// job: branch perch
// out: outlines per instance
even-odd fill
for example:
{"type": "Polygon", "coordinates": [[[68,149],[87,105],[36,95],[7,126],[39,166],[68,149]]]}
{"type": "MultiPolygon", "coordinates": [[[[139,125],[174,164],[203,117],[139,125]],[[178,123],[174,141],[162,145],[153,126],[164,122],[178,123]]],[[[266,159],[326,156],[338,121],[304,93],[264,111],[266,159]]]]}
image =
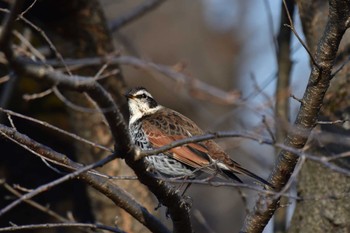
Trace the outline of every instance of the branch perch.
{"type": "MultiPolygon", "coordinates": [[[[332,78],[331,72],[338,48],[340,42],[345,32],[349,26],[350,1],[329,0],[329,17],[326,28],[320,41],[314,58],[316,62],[312,64],[312,69],[307,87],[302,100],[302,104],[299,110],[294,126],[295,130],[288,133],[284,143],[286,146],[299,149],[303,148],[306,143],[311,131],[316,124],[318,115],[326,92],[332,78]]],[[[279,203],[279,199],[274,199],[270,197],[260,197],[255,206],[253,212],[246,217],[245,222],[240,232],[258,233],[262,232],[265,227],[278,207],[279,203]],[[263,209],[259,207],[261,203],[266,203],[263,209]]],[[[270,176],[269,181],[276,187],[276,191],[280,191],[288,181],[298,161],[298,156],[289,151],[282,150],[279,154],[272,173],[270,176]]]]}

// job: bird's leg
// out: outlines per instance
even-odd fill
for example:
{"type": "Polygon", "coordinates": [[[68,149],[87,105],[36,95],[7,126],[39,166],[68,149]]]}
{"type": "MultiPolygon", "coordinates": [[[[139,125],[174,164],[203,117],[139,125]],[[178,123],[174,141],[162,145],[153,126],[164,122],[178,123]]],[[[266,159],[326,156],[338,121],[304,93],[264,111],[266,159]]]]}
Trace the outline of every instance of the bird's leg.
{"type": "MultiPolygon", "coordinates": [[[[189,208],[191,208],[192,204],[192,198],[189,196],[185,196],[185,194],[188,189],[191,185],[192,183],[188,182],[190,183],[184,183],[180,185],[179,189],[181,189],[183,185],[186,185],[181,195],[183,201],[181,202],[189,208]]],[[[184,178],[185,181],[190,178],[190,176],[187,176],[185,177],[184,178]]]]}

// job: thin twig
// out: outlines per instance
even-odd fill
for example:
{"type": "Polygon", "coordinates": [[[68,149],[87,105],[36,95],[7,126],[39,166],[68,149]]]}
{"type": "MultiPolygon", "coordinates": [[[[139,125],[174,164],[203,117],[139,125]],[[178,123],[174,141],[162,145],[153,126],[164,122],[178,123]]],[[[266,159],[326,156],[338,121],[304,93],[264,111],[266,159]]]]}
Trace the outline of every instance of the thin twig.
{"type": "Polygon", "coordinates": [[[338,124],[342,124],[349,121],[349,119],[345,119],[343,120],[327,121],[317,121],[316,125],[317,124],[322,125],[331,125],[338,124]]]}
{"type": "Polygon", "coordinates": [[[152,155],[161,153],[169,150],[175,147],[181,146],[190,143],[199,142],[212,139],[229,137],[231,138],[236,137],[248,139],[259,142],[259,143],[264,144],[272,145],[274,144],[272,140],[265,138],[262,137],[258,135],[247,132],[241,131],[225,131],[227,132],[222,131],[222,132],[209,133],[202,135],[195,136],[175,141],[167,145],[160,147],[156,149],[143,151],[138,151],[137,155],[135,156],[135,160],[138,160],[149,155],[152,155]]]}
{"type": "Polygon", "coordinates": [[[119,233],[125,233],[125,232],[116,227],[112,227],[100,224],[79,223],[46,223],[44,224],[36,224],[17,226],[18,225],[13,226],[0,228],[0,232],[9,232],[13,231],[32,230],[39,229],[60,228],[77,228],[75,227],[82,228],[88,228],[96,230],[98,229],[105,230],[110,232],[119,233]]]}
{"type": "MultiPolygon", "coordinates": [[[[2,131],[0,131],[0,134],[11,141],[23,148],[36,155],[40,158],[44,160],[46,160],[52,162],[52,163],[66,168],[70,168],[70,167],[62,163],[52,159],[47,158],[33,149],[19,142],[13,138],[9,135],[5,133],[2,131]]],[[[16,131],[15,129],[12,130],[16,131]]]]}
{"type": "Polygon", "coordinates": [[[63,130],[62,129],[52,125],[47,122],[41,121],[31,117],[25,115],[1,108],[0,107],[0,112],[3,112],[7,114],[21,118],[35,123],[58,132],[62,134],[70,137],[78,141],[82,142],[86,144],[103,150],[108,152],[113,153],[113,150],[104,146],[101,145],[94,142],[92,142],[73,133],[63,130]]]}
{"type": "Polygon", "coordinates": [[[27,7],[28,8],[24,10],[18,17],[19,18],[24,16],[24,14],[25,14],[36,4],[37,0],[33,0],[33,2],[27,7]]]}
{"type": "Polygon", "coordinates": [[[1,77],[0,78],[0,84],[5,83],[10,79],[9,75],[5,75],[1,77]]]}
{"type": "Polygon", "coordinates": [[[267,131],[270,136],[272,141],[275,142],[276,142],[276,138],[273,132],[266,119],[266,117],[264,114],[262,117],[262,122],[264,125],[267,131]]]}
{"type": "MultiPolygon", "coordinates": [[[[156,218],[148,212],[146,208],[137,203],[126,191],[120,188],[106,178],[99,177],[94,173],[84,173],[80,175],[83,180],[112,200],[116,205],[122,208],[153,232],[162,233],[169,233],[168,229],[156,218]]],[[[32,151],[50,161],[54,161],[65,166],[71,170],[77,170],[83,167],[82,165],[71,161],[68,157],[53,150],[33,140],[9,127],[0,124],[0,132],[19,144],[20,145],[32,151]]]]}
{"type": "Polygon", "coordinates": [[[25,46],[29,49],[31,58],[33,59],[37,58],[42,62],[45,62],[46,60],[45,56],[30,43],[22,34],[15,30],[13,33],[22,43],[25,46]],[[33,57],[34,55],[34,58],[33,57]]]}
{"type": "Polygon", "coordinates": [[[286,194],[288,190],[292,184],[292,183],[296,181],[296,178],[299,173],[300,173],[301,169],[304,164],[306,160],[306,156],[300,156],[300,158],[297,165],[296,166],[293,172],[293,173],[287,183],[279,193],[275,195],[276,200],[277,199],[281,197],[285,192],[286,194]]]}
{"type": "Polygon", "coordinates": [[[52,93],[53,91],[51,87],[50,89],[48,89],[42,92],[33,94],[23,94],[22,98],[26,101],[34,100],[37,99],[42,98],[52,93]]]}
{"type": "Polygon", "coordinates": [[[0,210],[0,216],[4,215],[6,213],[24,201],[32,198],[37,195],[50,189],[62,183],[72,179],[89,170],[102,166],[116,158],[116,154],[112,154],[105,158],[90,165],[88,165],[74,172],[68,174],[60,178],[48,183],[44,185],[42,185],[30,192],[22,196],[5,207],[0,210]]]}
{"type": "Polygon", "coordinates": [[[326,160],[328,162],[333,161],[339,159],[350,157],[350,152],[348,151],[346,152],[345,152],[335,155],[329,156],[331,157],[327,157],[323,160],[326,160]]]}
{"type": "Polygon", "coordinates": [[[193,215],[196,220],[206,229],[206,232],[211,233],[215,233],[215,232],[210,226],[208,223],[208,222],[203,215],[198,209],[194,209],[193,211],[193,215]]]}
{"type": "Polygon", "coordinates": [[[52,89],[58,99],[64,103],[65,105],[73,110],[80,112],[91,113],[95,113],[99,112],[99,109],[93,108],[83,107],[76,104],[67,99],[59,90],[55,85],[52,89]]]}
{"type": "Polygon", "coordinates": [[[290,97],[295,100],[299,102],[301,104],[303,104],[303,99],[299,98],[292,94],[291,93],[290,97]]]}
{"type": "MultiPolygon", "coordinates": [[[[237,91],[225,91],[221,89],[189,76],[183,73],[176,71],[172,67],[143,60],[135,57],[129,56],[111,56],[109,57],[97,57],[77,59],[65,59],[65,63],[68,65],[80,65],[82,66],[99,65],[107,63],[112,65],[113,64],[128,65],[136,68],[145,70],[150,71],[155,71],[170,78],[179,83],[183,83],[183,86],[188,90],[189,94],[195,91],[203,94],[210,101],[226,104],[240,104],[240,97],[237,91]]],[[[55,66],[60,66],[61,64],[55,60],[48,60],[44,63],[40,62],[32,61],[28,59],[23,59],[22,57],[21,61],[28,64],[44,65],[45,64],[55,66]]]]}
{"type": "MultiPolygon", "coordinates": [[[[72,222],[68,219],[63,217],[57,213],[50,209],[32,200],[25,200],[24,202],[37,209],[49,215],[62,222],[72,222]]],[[[2,184],[5,189],[6,189],[17,197],[19,198],[23,195],[13,188],[8,184],[4,182],[2,184]]]]}
{"type": "Polygon", "coordinates": [[[248,205],[248,201],[246,195],[239,186],[238,188],[237,186],[237,191],[241,199],[244,206],[245,212],[247,214],[251,213],[250,212],[248,205]]]}
{"type": "Polygon", "coordinates": [[[293,21],[289,12],[286,2],[286,0],[283,0],[283,3],[289,20],[290,25],[286,24],[284,25],[288,27],[289,27],[297,38],[298,40],[302,45],[309,55],[310,58],[315,67],[317,67],[319,71],[320,69],[320,68],[314,57],[309,49],[305,43],[301,38],[298,33],[297,33],[295,28],[294,25],[293,21]]]}

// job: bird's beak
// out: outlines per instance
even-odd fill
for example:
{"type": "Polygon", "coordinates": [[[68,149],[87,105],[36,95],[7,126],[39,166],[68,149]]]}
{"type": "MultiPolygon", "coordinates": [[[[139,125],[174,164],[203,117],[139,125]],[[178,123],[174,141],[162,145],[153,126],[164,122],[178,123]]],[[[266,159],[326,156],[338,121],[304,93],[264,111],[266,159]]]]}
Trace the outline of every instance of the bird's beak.
{"type": "Polygon", "coordinates": [[[133,95],[129,94],[125,94],[126,99],[133,99],[135,97],[133,95]]]}

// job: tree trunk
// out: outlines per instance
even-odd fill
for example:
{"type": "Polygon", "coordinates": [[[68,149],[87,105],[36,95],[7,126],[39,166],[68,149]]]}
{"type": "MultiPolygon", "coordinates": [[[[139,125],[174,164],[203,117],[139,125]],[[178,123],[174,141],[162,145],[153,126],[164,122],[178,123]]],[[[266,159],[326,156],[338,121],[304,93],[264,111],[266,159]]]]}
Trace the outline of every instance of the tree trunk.
{"type": "MultiPolygon", "coordinates": [[[[346,196],[350,186],[350,178],[313,161],[307,159],[298,177],[298,195],[305,199],[297,202],[296,208],[289,231],[290,233],[303,232],[350,232],[350,227],[349,223],[350,215],[350,204],[346,196]]],[[[347,118],[349,113],[350,98],[348,90],[349,86],[348,77],[349,69],[346,65],[341,72],[336,75],[326,95],[321,115],[319,119],[331,121],[347,118]]],[[[302,0],[297,2],[307,44],[313,54],[321,34],[325,28],[328,12],[328,2],[319,0],[313,1],[302,0]]],[[[318,126],[314,129],[314,133],[325,135],[331,133],[332,142],[326,142],[316,136],[309,144],[310,150],[306,151],[314,155],[329,157],[345,151],[349,151],[349,147],[339,144],[341,138],[345,138],[350,133],[347,123],[340,125],[335,124],[318,126]]],[[[333,160],[335,164],[344,168],[349,168],[349,160],[344,158],[333,160]]],[[[338,53],[346,50],[350,45],[347,34],[345,34],[338,53]]],[[[338,61],[340,64],[345,61],[338,61]]]]}

